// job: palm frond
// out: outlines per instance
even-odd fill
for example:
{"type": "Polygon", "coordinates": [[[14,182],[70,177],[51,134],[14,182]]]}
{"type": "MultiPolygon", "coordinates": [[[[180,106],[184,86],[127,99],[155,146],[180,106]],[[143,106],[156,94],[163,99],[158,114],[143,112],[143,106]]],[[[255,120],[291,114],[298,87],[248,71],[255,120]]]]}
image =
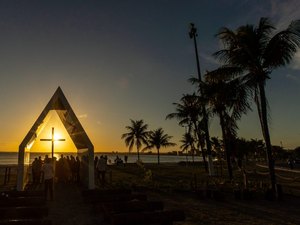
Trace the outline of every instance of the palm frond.
{"type": "Polygon", "coordinates": [[[244,70],[242,68],[232,65],[226,64],[228,65],[224,65],[215,70],[207,72],[205,75],[205,80],[209,82],[216,82],[220,80],[225,81],[225,82],[235,78],[243,73],[244,70]]]}
{"type": "Polygon", "coordinates": [[[265,68],[269,68],[274,69],[281,66],[284,66],[290,62],[300,46],[300,20],[296,20],[291,23],[287,29],[280,32],[273,36],[273,37],[268,43],[268,44],[265,49],[263,57],[264,59],[263,65],[265,68]]]}

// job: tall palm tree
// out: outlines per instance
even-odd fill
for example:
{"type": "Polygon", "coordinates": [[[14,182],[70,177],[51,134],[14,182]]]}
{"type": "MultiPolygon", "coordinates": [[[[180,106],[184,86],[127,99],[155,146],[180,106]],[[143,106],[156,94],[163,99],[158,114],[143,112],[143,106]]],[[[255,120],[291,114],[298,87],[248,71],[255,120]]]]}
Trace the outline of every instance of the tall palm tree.
{"type": "Polygon", "coordinates": [[[125,141],[126,147],[129,147],[129,151],[131,152],[134,145],[136,145],[138,157],[138,160],[140,160],[140,155],[139,153],[141,148],[143,144],[147,145],[147,140],[149,132],[147,129],[148,129],[148,125],[143,122],[145,121],[141,120],[134,120],[130,119],[131,123],[131,126],[126,126],[126,129],[130,132],[122,134],[121,138],[126,140],[125,141]]]}
{"type": "Polygon", "coordinates": [[[158,149],[157,150],[158,164],[160,164],[160,148],[163,147],[168,147],[175,146],[176,144],[172,142],[170,142],[170,139],[173,137],[166,134],[164,134],[164,132],[162,128],[158,128],[158,129],[149,132],[148,139],[148,143],[146,147],[142,150],[148,150],[154,148],[158,149]]]}
{"type": "Polygon", "coordinates": [[[300,46],[300,20],[294,21],[284,30],[277,32],[275,28],[268,18],[261,18],[259,22],[258,26],[248,25],[241,26],[235,30],[230,29],[225,27],[220,30],[217,35],[220,38],[224,45],[225,48],[213,54],[226,64],[238,67],[244,71],[243,79],[253,89],[255,94],[254,97],[257,107],[263,135],[266,145],[266,151],[273,194],[277,194],[276,180],[274,167],[274,163],[272,155],[272,148],[268,124],[268,114],[267,99],[265,91],[266,82],[270,77],[271,73],[273,70],[286,65],[290,62],[300,46]]]}
{"type": "Polygon", "coordinates": [[[250,108],[249,102],[250,90],[239,78],[231,79],[225,79],[225,76],[221,73],[226,72],[227,75],[227,68],[222,68],[211,72],[208,72],[205,76],[205,82],[202,83],[204,96],[208,102],[208,106],[213,114],[217,114],[220,120],[220,125],[222,130],[222,134],[228,170],[228,173],[230,180],[233,178],[231,159],[233,151],[233,143],[236,136],[237,131],[238,127],[236,122],[241,118],[242,114],[247,112],[250,108]]]}
{"type": "Polygon", "coordinates": [[[202,156],[206,172],[207,171],[208,173],[208,171],[203,144],[203,135],[204,133],[202,132],[203,122],[202,113],[203,111],[200,99],[200,97],[195,94],[182,95],[184,96],[180,99],[181,103],[173,103],[176,107],[176,112],[168,114],[166,118],[167,119],[171,119],[175,118],[179,121],[179,125],[183,126],[187,126],[187,133],[192,137],[194,132],[197,136],[195,140],[197,139],[199,143],[198,144],[197,146],[202,148],[202,156]]]}

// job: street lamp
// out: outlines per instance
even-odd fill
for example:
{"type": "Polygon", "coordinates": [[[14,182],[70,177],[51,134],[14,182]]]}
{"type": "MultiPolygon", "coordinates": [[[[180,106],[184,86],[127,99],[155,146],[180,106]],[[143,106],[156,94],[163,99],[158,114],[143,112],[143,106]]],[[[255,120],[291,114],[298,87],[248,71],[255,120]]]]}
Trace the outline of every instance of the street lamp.
{"type": "MultiPolygon", "coordinates": [[[[189,37],[194,40],[195,51],[196,57],[197,68],[198,78],[200,82],[202,81],[201,76],[200,66],[198,52],[196,37],[198,36],[197,34],[197,30],[194,24],[195,23],[190,23],[190,28],[189,37]]],[[[200,86],[200,90],[201,92],[201,88],[200,86]]]]}
{"type": "MultiPolygon", "coordinates": [[[[205,104],[202,104],[202,110],[204,122],[205,141],[206,143],[208,158],[208,165],[209,175],[213,176],[214,175],[214,171],[212,157],[211,153],[212,151],[209,132],[208,123],[208,115],[206,109],[205,104]]],[[[194,40],[195,53],[196,57],[197,70],[199,83],[199,87],[200,95],[203,96],[203,91],[201,85],[202,80],[201,77],[200,65],[199,60],[197,44],[196,37],[198,36],[197,34],[197,30],[194,23],[190,23],[190,26],[189,37],[194,40]]]]}

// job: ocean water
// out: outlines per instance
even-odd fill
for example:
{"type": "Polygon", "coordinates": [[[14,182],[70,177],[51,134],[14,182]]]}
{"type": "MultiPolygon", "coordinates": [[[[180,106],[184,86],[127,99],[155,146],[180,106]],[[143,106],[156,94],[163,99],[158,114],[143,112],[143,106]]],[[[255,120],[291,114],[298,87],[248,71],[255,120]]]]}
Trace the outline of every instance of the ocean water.
{"type": "MultiPolygon", "coordinates": [[[[16,152],[0,152],[0,165],[16,165],[18,162],[18,153],[16,152]]],[[[161,163],[172,162],[174,163],[182,161],[187,161],[191,162],[193,157],[189,156],[188,157],[181,155],[182,156],[170,155],[160,155],[160,161],[161,163]]],[[[118,153],[101,153],[95,152],[95,158],[96,156],[100,157],[102,155],[107,155],[108,159],[108,164],[113,163],[117,155],[124,161],[124,153],[116,154],[118,153]]],[[[157,155],[140,154],[140,159],[145,163],[157,163],[157,155]]],[[[30,156],[30,164],[34,159],[35,158],[41,156],[43,160],[46,154],[50,156],[52,154],[46,153],[31,153],[30,156]]],[[[137,155],[135,154],[128,154],[128,163],[135,163],[137,160],[137,155]]],[[[77,153],[55,153],[55,158],[60,158],[60,155],[63,154],[66,156],[70,155],[77,156],[77,153]]],[[[202,161],[202,158],[199,156],[195,156],[194,159],[196,161],[202,161]]]]}

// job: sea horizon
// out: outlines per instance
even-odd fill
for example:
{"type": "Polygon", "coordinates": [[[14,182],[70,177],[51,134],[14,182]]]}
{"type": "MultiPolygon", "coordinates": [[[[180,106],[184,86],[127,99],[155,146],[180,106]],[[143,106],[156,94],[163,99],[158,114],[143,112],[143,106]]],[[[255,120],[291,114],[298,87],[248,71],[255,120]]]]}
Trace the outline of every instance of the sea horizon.
{"type": "MultiPolygon", "coordinates": [[[[98,156],[99,157],[102,155],[107,155],[108,159],[108,164],[113,164],[115,158],[120,155],[122,156],[121,159],[124,160],[124,156],[127,155],[128,159],[127,163],[134,163],[137,161],[138,157],[137,158],[137,153],[115,152],[94,152],[94,157],[98,156]]],[[[170,162],[177,163],[181,161],[186,161],[190,162],[193,161],[192,156],[180,155],[175,155],[163,153],[164,154],[160,154],[160,161],[161,163],[170,162]]],[[[17,165],[18,163],[18,152],[0,152],[0,165],[17,165]]],[[[153,153],[152,154],[146,153],[140,153],[140,160],[145,163],[157,163],[157,154],[153,153]]],[[[30,164],[36,157],[37,159],[40,155],[43,160],[47,154],[49,156],[52,154],[49,152],[33,152],[35,153],[30,153],[30,164]]],[[[62,154],[65,156],[77,156],[77,152],[58,152],[54,153],[54,155],[58,160],[62,154]]],[[[198,162],[202,161],[202,157],[198,156],[194,156],[194,161],[198,162]]]]}

